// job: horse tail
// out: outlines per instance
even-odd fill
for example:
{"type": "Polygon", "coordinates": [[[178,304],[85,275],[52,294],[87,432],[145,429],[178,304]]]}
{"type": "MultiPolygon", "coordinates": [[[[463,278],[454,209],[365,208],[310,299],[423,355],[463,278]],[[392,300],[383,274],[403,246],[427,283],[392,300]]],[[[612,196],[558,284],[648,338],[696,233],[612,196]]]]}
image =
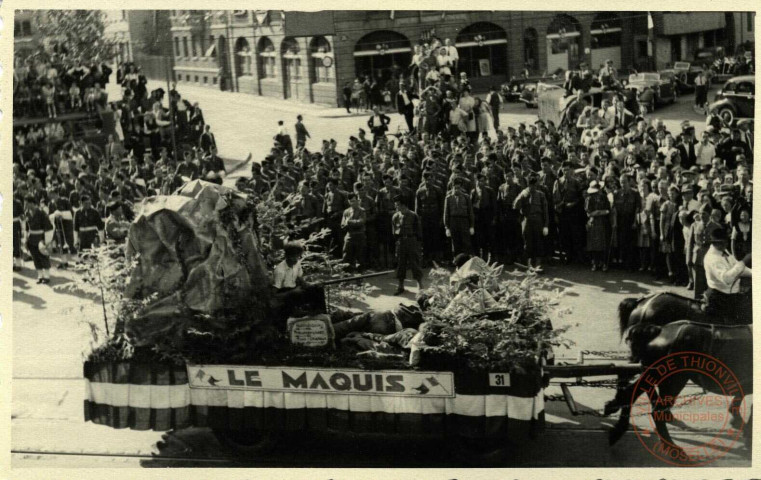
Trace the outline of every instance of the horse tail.
{"type": "Polygon", "coordinates": [[[629,325],[630,316],[634,310],[645,297],[637,298],[629,297],[621,301],[619,305],[618,310],[620,329],[620,334],[622,339],[626,330],[629,325]]]}

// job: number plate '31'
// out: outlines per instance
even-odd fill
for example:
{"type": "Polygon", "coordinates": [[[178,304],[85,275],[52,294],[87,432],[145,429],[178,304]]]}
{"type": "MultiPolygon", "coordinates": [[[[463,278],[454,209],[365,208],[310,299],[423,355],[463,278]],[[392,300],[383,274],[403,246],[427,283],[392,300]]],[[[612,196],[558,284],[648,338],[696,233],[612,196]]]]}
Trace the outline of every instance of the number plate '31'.
{"type": "Polygon", "coordinates": [[[509,373],[489,373],[489,386],[494,387],[510,387],[510,377],[509,373]]]}

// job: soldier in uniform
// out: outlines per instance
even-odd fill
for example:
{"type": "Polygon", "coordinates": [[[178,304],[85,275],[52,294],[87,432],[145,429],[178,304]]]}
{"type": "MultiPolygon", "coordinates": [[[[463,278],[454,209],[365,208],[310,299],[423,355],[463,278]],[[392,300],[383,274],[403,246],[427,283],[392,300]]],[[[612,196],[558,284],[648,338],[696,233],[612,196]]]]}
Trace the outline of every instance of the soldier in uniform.
{"type": "Polygon", "coordinates": [[[26,241],[27,249],[32,257],[37,275],[37,284],[48,284],[50,280],[49,270],[51,265],[50,262],[50,248],[54,235],[55,230],[49,218],[39,206],[37,199],[34,196],[28,195],[24,198],[27,222],[27,239],[26,241]]]}
{"type": "Polygon", "coordinates": [[[346,206],[346,200],[344,194],[337,188],[335,180],[329,179],[326,185],[326,192],[323,205],[323,215],[326,220],[326,223],[331,232],[331,238],[334,249],[342,244],[341,227],[341,219],[346,206]]]}
{"type": "Polygon", "coordinates": [[[349,264],[350,269],[360,268],[364,266],[366,241],[366,215],[364,210],[360,205],[360,198],[354,193],[349,193],[348,198],[350,206],[344,210],[341,222],[341,226],[345,233],[343,247],[343,255],[342,262],[349,264]]]}
{"type": "Polygon", "coordinates": [[[371,196],[366,193],[365,184],[360,182],[354,183],[354,193],[359,199],[359,205],[364,210],[366,222],[365,223],[366,240],[364,252],[366,254],[362,260],[362,265],[369,267],[376,267],[378,251],[377,226],[376,224],[377,218],[376,208],[374,196],[371,196]]]}
{"type": "Polygon", "coordinates": [[[74,219],[74,227],[75,243],[79,245],[79,250],[85,250],[90,249],[102,240],[104,224],[97,210],[92,207],[91,199],[88,194],[81,197],[81,208],[75,212],[74,219]]]}
{"type": "Polygon", "coordinates": [[[521,192],[514,202],[514,208],[518,209],[523,217],[522,226],[525,253],[527,258],[527,266],[535,268],[537,272],[541,272],[541,258],[544,254],[543,249],[543,239],[548,233],[548,209],[546,197],[537,187],[538,179],[537,174],[530,174],[528,182],[528,187],[521,192]]]}
{"type": "Polygon", "coordinates": [[[23,199],[14,196],[13,201],[13,264],[12,271],[20,271],[23,267],[22,245],[23,233],[23,223],[24,211],[23,199]]]}
{"type": "Polygon", "coordinates": [[[474,228],[475,232],[474,238],[475,242],[475,253],[482,258],[487,259],[492,254],[493,234],[495,222],[495,211],[496,195],[493,189],[491,188],[485,175],[479,172],[474,188],[471,193],[471,200],[474,212],[475,224],[474,228]]]}
{"type": "Polygon", "coordinates": [[[394,198],[399,192],[397,188],[393,186],[391,175],[383,175],[384,186],[378,192],[376,199],[376,204],[377,220],[376,222],[381,262],[387,267],[391,265],[389,257],[393,256],[394,239],[391,227],[391,220],[394,209],[394,198]]]}
{"type": "Polygon", "coordinates": [[[583,206],[583,187],[573,173],[573,163],[565,160],[562,165],[563,175],[556,180],[553,189],[554,205],[559,221],[559,231],[562,254],[566,263],[570,263],[571,259],[581,260],[583,253],[584,237],[583,226],[585,222],[583,206]]]}
{"type": "Polygon", "coordinates": [[[497,244],[499,248],[500,261],[505,264],[512,264],[519,256],[522,249],[522,240],[520,232],[520,225],[518,212],[514,206],[515,200],[521,191],[521,187],[515,182],[515,175],[512,170],[506,169],[504,173],[505,182],[500,186],[497,195],[495,216],[497,221],[497,235],[500,240],[497,244]]]}
{"type": "Polygon", "coordinates": [[[453,258],[462,253],[470,254],[471,250],[471,237],[474,233],[474,225],[475,221],[471,198],[462,188],[462,180],[456,177],[453,181],[453,187],[450,191],[445,199],[444,205],[443,220],[447,237],[451,238],[453,258]]]}
{"type": "Polygon", "coordinates": [[[422,182],[416,193],[415,200],[415,211],[422,223],[423,239],[423,256],[427,265],[433,260],[438,260],[440,256],[440,232],[442,224],[441,205],[440,194],[433,185],[430,184],[432,175],[430,171],[423,172],[422,182]]]}
{"type": "Polygon", "coordinates": [[[69,267],[69,262],[77,253],[74,237],[73,211],[68,199],[64,197],[59,197],[59,191],[55,189],[50,189],[49,196],[48,215],[55,228],[55,237],[61,250],[63,262],[59,264],[58,268],[65,269],[69,267]]]}
{"type": "Polygon", "coordinates": [[[404,291],[404,283],[407,269],[412,270],[413,277],[417,282],[419,290],[423,289],[422,279],[423,275],[420,265],[420,253],[419,242],[422,238],[421,222],[418,216],[405,205],[401,196],[397,194],[394,198],[394,202],[396,210],[391,220],[393,234],[396,240],[397,272],[397,276],[399,283],[395,295],[401,295],[404,291]]]}

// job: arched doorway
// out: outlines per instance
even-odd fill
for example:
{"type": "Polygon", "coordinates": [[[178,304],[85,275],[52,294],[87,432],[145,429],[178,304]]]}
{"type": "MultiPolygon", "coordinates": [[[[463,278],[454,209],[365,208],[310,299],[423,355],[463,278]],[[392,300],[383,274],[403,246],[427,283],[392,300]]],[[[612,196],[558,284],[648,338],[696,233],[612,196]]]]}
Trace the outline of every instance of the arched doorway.
{"type": "Polygon", "coordinates": [[[228,49],[226,39],[225,37],[220,35],[218,41],[218,49],[219,53],[218,57],[218,64],[220,72],[220,81],[219,83],[220,89],[224,91],[231,90],[232,84],[231,72],[228,55],[228,49]]]}
{"type": "Polygon", "coordinates": [[[357,42],[354,53],[355,61],[355,75],[365,77],[369,76],[380,80],[383,85],[390,79],[406,74],[411,62],[411,43],[404,35],[391,31],[376,31],[366,35],[357,42]]]}
{"type": "Polygon", "coordinates": [[[613,12],[603,12],[596,15],[593,19],[590,32],[591,62],[590,68],[597,69],[608,60],[612,60],[614,68],[621,69],[624,67],[621,63],[621,45],[622,25],[619,15],[613,12]]]}
{"type": "Polygon", "coordinates": [[[332,83],[335,77],[333,65],[332,50],[329,41],[323,36],[317,36],[312,39],[309,46],[310,54],[310,83],[332,83]]]}
{"type": "Polygon", "coordinates": [[[531,72],[535,71],[538,67],[539,63],[538,46],[538,32],[533,28],[527,28],[524,32],[523,39],[524,61],[524,67],[531,72]]]}
{"type": "Polygon", "coordinates": [[[485,22],[479,22],[470,25],[460,31],[457,36],[455,45],[458,51],[458,72],[465,72],[470,80],[473,88],[479,90],[486,88],[493,83],[503,81],[507,74],[507,35],[504,29],[496,24],[485,22]]]}
{"type": "Polygon", "coordinates": [[[283,61],[283,74],[285,90],[284,95],[285,99],[292,98],[301,99],[301,91],[299,84],[302,77],[302,69],[300,53],[300,48],[296,39],[291,37],[283,39],[281,47],[281,53],[283,61]]]}
{"type": "Polygon", "coordinates": [[[555,17],[548,27],[547,34],[547,73],[552,74],[559,70],[565,71],[578,68],[580,60],[581,44],[581,29],[579,23],[574,17],[564,14],[560,14],[555,17]]]}
{"type": "Polygon", "coordinates": [[[252,59],[251,52],[248,41],[242,37],[236,40],[235,47],[235,71],[236,77],[249,76],[252,74],[252,59]]]}

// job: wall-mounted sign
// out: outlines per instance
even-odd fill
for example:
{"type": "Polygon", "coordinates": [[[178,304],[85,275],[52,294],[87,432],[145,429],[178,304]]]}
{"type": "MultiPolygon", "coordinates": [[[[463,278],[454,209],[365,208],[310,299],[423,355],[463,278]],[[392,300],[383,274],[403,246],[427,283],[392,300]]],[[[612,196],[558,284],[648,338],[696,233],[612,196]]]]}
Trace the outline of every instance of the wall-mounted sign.
{"type": "Polygon", "coordinates": [[[584,49],[584,53],[586,54],[590,54],[591,50],[589,47],[587,47],[584,49]]]}
{"type": "Polygon", "coordinates": [[[490,59],[480,59],[479,62],[479,67],[480,73],[482,77],[489,76],[491,75],[490,59]]]}
{"type": "Polygon", "coordinates": [[[324,56],[322,59],[322,65],[325,67],[331,67],[333,64],[333,58],[329,56],[324,56]]]}

